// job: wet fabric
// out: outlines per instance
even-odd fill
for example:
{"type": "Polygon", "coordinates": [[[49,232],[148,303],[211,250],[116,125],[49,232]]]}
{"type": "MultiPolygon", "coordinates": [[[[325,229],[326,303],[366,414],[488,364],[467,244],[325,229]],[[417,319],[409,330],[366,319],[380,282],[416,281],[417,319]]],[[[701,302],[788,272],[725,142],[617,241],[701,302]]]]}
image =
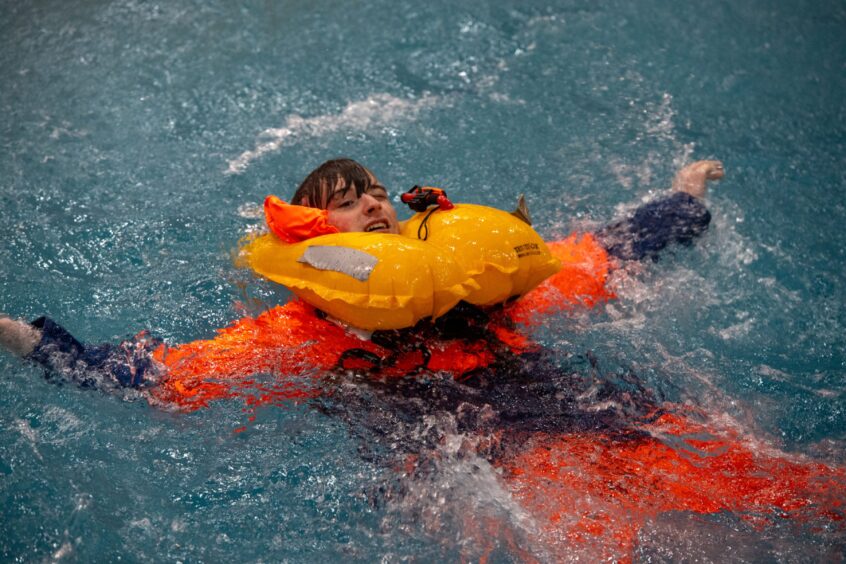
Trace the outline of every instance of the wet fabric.
{"type": "Polygon", "coordinates": [[[629,216],[612,222],[595,233],[596,237],[610,254],[622,260],[642,260],[646,258],[657,259],[658,254],[670,244],[688,245],[708,228],[712,216],[701,200],[683,192],[676,192],[671,195],[654,200],[639,207],[629,216]]]}
{"type": "MultiPolygon", "coordinates": [[[[605,370],[590,353],[563,359],[548,351],[540,350],[499,358],[494,364],[456,379],[440,374],[425,374],[414,378],[378,379],[366,377],[337,377],[313,403],[321,411],[346,422],[350,431],[360,438],[362,456],[386,467],[401,469],[397,476],[370,494],[375,505],[414,497],[429,482],[444,487],[439,475],[467,460],[490,463],[511,497],[533,521],[532,533],[549,551],[549,561],[566,560],[583,545],[600,546],[603,561],[631,562],[640,532],[659,516],[681,512],[702,516],[730,512],[758,528],[792,520],[798,528],[808,523],[842,533],[844,525],[843,493],[846,482],[844,469],[783,453],[744,436],[731,422],[713,418],[694,407],[669,403],[628,370],[605,370]]],[[[494,538],[508,532],[508,523],[492,521],[483,537],[494,538]]]]}
{"type": "Polygon", "coordinates": [[[422,371],[455,375],[465,374],[495,362],[501,351],[520,352],[530,349],[532,344],[511,325],[504,312],[495,312],[496,319],[489,322],[486,314],[469,312],[470,306],[460,305],[456,313],[436,322],[422,321],[413,329],[374,332],[371,339],[361,338],[300,300],[295,300],[270,309],[256,317],[245,317],[221,330],[211,339],[194,341],[173,347],[158,347],[152,355],[168,372],[159,385],[151,390],[153,396],[164,403],[189,410],[205,407],[213,401],[241,396],[252,406],[308,399],[324,392],[314,388],[331,373],[355,373],[384,378],[401,378],[416,375],[422,371]],[[273,382],[263,383],[257,391],[254,380],[259,375],[273,375],[273,382]]]}
{"type": "Polygon", "coordinates": [[[160,345],[160,341],[149,337],[144,333],[118,344],[104,344],[90,345],[81,343],[60,325],[48,317],[41,317],[31,322],[32,326],[40,330],[42,334],[41,340],[27,358],[40,364],[48,370],[47,378],[52,379],[61,376],[73,381],[83,388],[123,387],[136,388],[157,384],[159,374],[150,353],[155,347],[160,345]]]}

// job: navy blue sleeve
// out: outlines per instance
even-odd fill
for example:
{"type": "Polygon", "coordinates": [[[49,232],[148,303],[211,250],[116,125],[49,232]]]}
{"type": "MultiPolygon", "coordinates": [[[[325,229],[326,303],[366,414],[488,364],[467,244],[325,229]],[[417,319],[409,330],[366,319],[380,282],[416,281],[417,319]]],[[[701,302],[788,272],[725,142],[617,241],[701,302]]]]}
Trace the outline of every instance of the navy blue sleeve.
{"type": "Polygon", "coordinates": [[[711,219],[711,214],[701,200],[683,192],[676,192],[671,195],[654,200],[639,207],[630,216],[614,221],[596,232],[596,236],[610,254],[624,260],[641,260],[648,257],[657,260],[658,254],[670,244],[690,244],[692,240],[706,231],[711,219]]]}
{"type": "Polygon", "coordinates": [[[150,352],[159,343],[154,340],[129,340],[116,344],[108,344],[90,345],[81,343],[59,324],[47,317],[41,317],[30,323],[42,332],[42,338],[27,358],[40,364],[46,368],[48,380],[54,380],[57,376],[72,381],[83,388],[103,388],[126,387],[136,388],[151,384],[156,371],[150,352]]]}

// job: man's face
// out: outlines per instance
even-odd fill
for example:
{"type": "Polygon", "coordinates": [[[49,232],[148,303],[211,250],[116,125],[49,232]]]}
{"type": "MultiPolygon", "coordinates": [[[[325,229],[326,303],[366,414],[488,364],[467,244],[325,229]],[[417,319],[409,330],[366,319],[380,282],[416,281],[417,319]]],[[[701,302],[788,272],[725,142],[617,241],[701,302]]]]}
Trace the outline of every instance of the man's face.
{"type": "Polygon", "coordinates": [[[344,188],[343,181],[339,182],[332,194],[327,206],[328,216],[328,222],[343,232],[371,232],[399,234],[399,226],[396,211],[389,201],[386,188],[380,184],[375,177],[371,177],[371,187],[359,197],[353,187],[344,188]]]}

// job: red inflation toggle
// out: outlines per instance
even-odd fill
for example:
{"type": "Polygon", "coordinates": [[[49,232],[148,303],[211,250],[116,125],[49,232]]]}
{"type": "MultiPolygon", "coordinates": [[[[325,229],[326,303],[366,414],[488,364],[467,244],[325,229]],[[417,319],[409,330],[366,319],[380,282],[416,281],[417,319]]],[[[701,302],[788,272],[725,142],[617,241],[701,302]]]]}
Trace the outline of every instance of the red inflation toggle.
{"type": "Polygon", "coordinates": [[[437,201],[438,205],[441,210],[448,210],[453,209],[454,206],[451,201],[447,198],[445,194],[441,194],[443,195],[438,196],[437,201]]]}
{"type": "Polygon", "coordinates": [[[412,210],[420,212],[424,211],[431,206],[436,205],[442,210],[448,210],[453,208],[454,206],[448,198],[446,192],[440,188],[415,186],[407,192],[401,195],[401,201],[409,206],[412,210]]]}

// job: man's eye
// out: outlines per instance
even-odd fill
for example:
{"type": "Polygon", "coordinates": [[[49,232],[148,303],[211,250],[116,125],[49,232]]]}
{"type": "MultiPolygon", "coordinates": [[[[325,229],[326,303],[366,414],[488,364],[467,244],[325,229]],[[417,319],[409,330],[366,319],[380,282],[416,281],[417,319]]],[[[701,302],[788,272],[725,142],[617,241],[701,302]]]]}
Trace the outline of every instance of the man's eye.
{"type": "Polygon", "coordinates": [[[355,201],[351,200],[346,200],[341,202],[336,206],[339,208],[346,208],[350,207],[354,205],[355,201]]]}

